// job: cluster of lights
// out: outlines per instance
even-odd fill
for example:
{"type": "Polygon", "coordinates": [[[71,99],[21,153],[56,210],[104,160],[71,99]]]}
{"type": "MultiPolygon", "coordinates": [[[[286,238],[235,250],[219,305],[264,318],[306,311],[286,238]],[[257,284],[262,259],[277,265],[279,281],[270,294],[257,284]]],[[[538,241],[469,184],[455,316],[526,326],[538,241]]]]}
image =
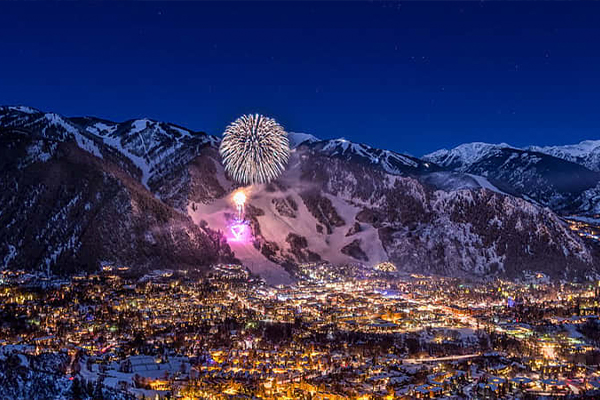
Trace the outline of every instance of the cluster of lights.
{"type": "Polygon", "coordinates": [[[243,190],[239,190],[235,192],[232,198],[235,205],[237,213],[235,221],[230,227],[230,231],[231,235],[229,238],[230,241],[237,242],[245,242],[250,239],[250,230],[247,221],[245,220],[244,209],[247,198],[243,190]]]}

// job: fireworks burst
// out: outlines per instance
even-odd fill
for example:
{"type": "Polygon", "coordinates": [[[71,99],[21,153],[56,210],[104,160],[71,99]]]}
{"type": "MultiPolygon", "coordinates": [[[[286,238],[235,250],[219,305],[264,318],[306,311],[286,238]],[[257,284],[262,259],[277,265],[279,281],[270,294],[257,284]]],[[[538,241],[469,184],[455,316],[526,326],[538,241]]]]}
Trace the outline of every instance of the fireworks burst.
{"type": "Polygon", "coordinates": [[[289,142],[285,130],[273,119],[258,114],[241,116],[226,128],[219,150],[227,172],[234,180],[244,184],[267,183],[277,178],[284,170],[289,158],[290,153],[289,142]]]}

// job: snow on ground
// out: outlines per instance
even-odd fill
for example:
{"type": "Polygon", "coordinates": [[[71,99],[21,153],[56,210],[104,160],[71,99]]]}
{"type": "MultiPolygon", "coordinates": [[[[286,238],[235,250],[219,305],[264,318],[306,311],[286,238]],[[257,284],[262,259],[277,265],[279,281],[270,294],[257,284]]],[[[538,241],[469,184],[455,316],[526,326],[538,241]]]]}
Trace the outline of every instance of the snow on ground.
{"type": "MultiPolygon", "coordinates": [[[[332,234],[318,233],[315,228],[319,223],[305,206],[300,193],[308,188],[308,184],[304,183],[299,184],[298,172],[291,168],[285,173],[281,181],[290,188],[284,191],[268,192],[265,185],[256,185],[245,189],[248,204],[262,209],[266,215],[257,217],[262,235],[267,241],[277,243],[281,249],[289,250],[290,246],[285,240],[291,232],[307,239],[308,249],[321,255],[324,260],[334,263],[357,263],[355,259],[340,252],[342,248],[356,239],[361,239],[361,248],[369,257],[368,264],[372,265],[389,259],[382,245],[377,230],[368,224],[361,224],[362,231],[346,238],[346,234],[355,221],[356,214],[360,211],[359,207],[352,205],[346,200],[333,196],[328,196],[338,213],[347,223],[343,226],[334,228],[332,234]],[[272,199],[289,197],[294,200],[298,207],[295,218],[279,215],[272,199]]],[[[229,243],[237,258],[254,273],[259,274],[271,284],[286,283],[291,280],[288,273],[281,267],[265,258],[251,243],[236,242],[230,240],[229,243]]],[[[202,219],[206,221],[211,229],[217,229],[229,234],[229,229],[226,214],[235,214],[235,208],[230,195],[207,204],[188,204],[188,213],[197,225],[202,219]]]]}
{"type": "Polygon", "coordinates": [[[8,109],[14,111],[22,112],[28,114],[35,114],[39,112],[39,111],[29,107],[23,106],[9,106],[8,109]]]}
{"type": "MultiPolygon", "coordinates": [[[[49,126],[60,128],[66,132],[74,138],[80,148],[102,159],[102,155],[98,146],[93,140],[83,135],[74,125],[57,114],[53,113],[45,113],[44,118],[49,125],[43,128],[43,134],[49,126]]],[[[26,108],[21,108],[19,111],[31,114],[34,112],[28,112],[26,108]]]]}
{"type": "Polygon", "coordinates": [[[362,249],[369,257],[369,264],[377,264],[384,261],[388,261],[388,256],[380,240],[378,231],[372,225],[361,223],[361,231],[351,236],[347,237],[345,235],[356,220],[356,216],[362,209],[351,204],[346,200],[335,196],[327,195],[339,214],[347,224],[342,227],[334,229],[334,236],[332,242],[338,242],[339,250],[343,247],[356,239],[360,239],[362,249]]]}
{"type": "Polygon", "coordinates": [[[558,146],[531,146],[527,148],[530,150],[549,154],[553,155],[554,153],[563,152],[570,155],[574,157],[580,157],[588,155],[590,152],[595,151],[600,149],[600,140],[584,140],[579,143],[575,144],[566,145],[558,146]]]}
{"type": "Polygon", "coordinates": [[[7,344],[5,345],[0,345],[0,356],[6,356],[15,353],[31,353],[35,350],[35,346],[27,344],[7,344]]]}
{"type": "Polygon", "coordinates": [[[141,181],[144,186],[149,189],[148,185],[148,181],[150,177],[150,173],[151,167],[149,163],[142,157],[136,155],[132,153],[122,146],[121,142],[122,138],[121,137],[105,136],[103,139],[105,144],[117,150],[128,158],[141,170],[142,174],[141,181]]]}
{"type": "Polygon", "coordinates": [[[91,133],[96,135],[103,136],[110,134],[112,134],[118,128],[118,124],[109,125],[105,123],[101,122],[98,122],[94,124],[87,127],[86,130],[91,133]]]}
{"type": "Polygon", "coordinates": [[[288,132],[288,138],[291,149],[296,147],[305,141],[314,142],[321,141],[318,138],[310,134],[305,133],[293,132],[288,132]]]}
{"type": "Polygon", "coordinates": [[[389,259],[379,239],[376,229],[366,224],[361,224],[363,231],[349,237],[345,236],[349,229],[354,223],[356,214],[361,210],[357,207],[352,205],[348,201],[338,197],[327,195],[340,216],[344,219],[346,225],[339,227],[334,227],[331,235],[316,232],[316,225],[320,224],[308,210],[299,194],[311,187],[300,180],[300,170],[291,164],[288,169],[280,179],[289,189],[282,193],[269,193],[263,190],[257,190],[250,200],[266,212],[266,216],[258,217],[263,235],[267,240],[276,242],[285,248],[289,248],[285,239],[290,232],[303,236],[307,239],[309,250],[320,254],[324,260],[334,263],[357,263],[355,259],[340,252],[342,248],[356,239],[361,239],[361,247],[370,257],[369,264],[374,264],[389,259]],[[285,197],[290,195],[298,205],[297,218],[290,218],[279,215],[271,201],[275,197],[285,197]]]}
{"type": "Polygon", "coordinates": [[[250,243],[238,242],[229,242],[230,246],[237,258],[241,260],[244,265],[253,273],[259,275],[269,283],[274,285],[287,284],[291,283],[292,279],[288,272],[280,266],[267,259],[250,243]]]}
{"type": "MultiPolygon", "coordinates": [[[[235,255],[251,272],[259,275],[265,279],[269,284],[285,284],[291,282],[291,278],[287,272],[280,266],[267,259],[249,242],[240,242],[228,241],[231,248],[235,255]]],[[[200,204],[196,203],[188,205],[188,214],[197,225],[203,220],[206,221],[211,229],[220,230],[228,234],[229,228],[225,214],[229,213],[233,214],[235,211],[233,204],[228,197],[217,199],[211,203],[207,204],[200,204]]]]}
{"type": "Polygon", "coordinates": [[[90,153],[99,158],[103,158],[99,148],[93,140],[88,138],[84,136],[77,130],[74,134],[76,142],[80,148],[85,150],[90,153]]]}
{"type": "Polygon", "coordinates": [[[150,122],[148,119],[138,119],[140,120],[135,120],[132,124],[132,128],[129,133],[129,135],[131,135],[139,133],[148,128],[148,126],[150,122]]]}
{"type": "Polygon", "coordinates": [[[12,244],[8,244],[8,252],[6,256],[4,257],[3,261],[3,265],[1,269],[7,268],[10,262],[17,256],[17,252],[16,248],[12,244]]]}
{"type": "Polygon", "coordinates": [[[30,144],[27,148],[27,161],[24,162],[25,165],[31,162],[45,162],[49,161],[52,157],[57,146],[55,142],[48,145],[50,147],[50,151],[45,150],[46,147],[44,143],[40,141],[37,141],[30,144]]]}
{"type": "MultiPolygon", "coordinates": [[[[136,374],[144,378],[153,379],[163,379],[167,376],[171,377],[180,374],[186,376],[190,373],[190,363],[188,357],[177,356],[171,357],[165,362],[157,363],[154,357],[141,355],[127,357],[132,367],[132,372],[119,372],[120,365],[116,362],[110,363],[103,377],[103,384],[108,387],[119,389],[119,382],[126,382],[130,387],[129,391],[140,397],[143,395],[150,399],[165,393],[157,390],[139,389],[134,388],[134,378],[136,374]]],[[[99,364],[92,364],[91,371],[87,369],[85,360],[80,363],[81,367],[80,374],[83,379],[94,382],[100,377],[99,364]]]]}
{"type": "MultiPolygon", "coordinates": [[[[148,183],[154,174],[159,171],[164,163],[178,157],[179,151],[189,143],[181,139],[193,137],[191,132],[179,127],[168,125],[172,131],[167,132],[162,124],[148,119],[140,119],[131,122],[126,126],[127,132],[121,132],[117,125],[110,126],[102,123],[97,123],[87,128],[89,132],[96,134],[103,140],[105,144],[115,149],[133,162],[136,167],[142,172],[141,183],[148,189],[148,183]],[[164,140],[165,136],[175,141],[164,140]]],[[[207,137],[206,141],[211,141],[212,137],[207,137]]]]}
{"type": "Polygon", "coordinates": [[[455,331],[459,333],[462,341],[473,341],[477,340],[477,332],[472,328],[461,328],[449,327],[450,330],[455,331]]]}
{"type": "Polygon", "coordinates": [[[479,185],[481,187],[504,195],[508,194],[502,191],[492,184],[485,178],[479,175],[467,174],[469,176],[475,180],[479,185]]]}
{"type": "MultiPolygon", "coordinates": [[[[170,128],[178,132],[183,136],[181,137],[190,137],[192,136],[190,132],[191,131],[186,130],[174,125],[170,125],[170,128]]],[[[176,139],[179,140],[179,138],[176,139]]]]}
{"type": "Polygon", "coordinates": [[[334,228],[332,234],[318,233],[316,229],[317,221],[306,207],[296,188],[290,189],[283,193],[271,193],[258,189],[250,199],[250,203],[264,210],[266,215],[258,217],[262,234],[266,240],[275,242],[284,248],[289,248],[285,240],[289,233],[294,233],[307,239],[309,249],[319,254],[326,260],[333,263],[350,263],[358,261],[340,252],[342,248],[357,238],[362,239],[361,247],[369,255],[374,254],[376,258],[372,262],[387,260],[387,256],[379,240],[377,232],[373,227],[364,225],[365,230],[355,235],[349,237],[345,236],[348,230],[355,220],[356,215],[359,209],[334,196],[327,196],[342,218],[346,221],[346,225],[334,228]],[[276,210],[275,205],[271,202],[274,197],[292,197],[298,207],[295,218],[281,216],[276,210]]]}
{"type": "Polygon", "coordinates": [[[585,140],[576,144],[557,146],[531,146],[527,148],[529,150],[543,153],[569,161],[581,164],[594,171],[600,171],[600,140],[585,140]]]}
{"type": "Polygon", "coordinates": [[[51,126],[60,127],[70,134],[75,135],[79,133],[77,128],[70,123],[66,122],[62,117],[57,114],[53,113],[47,113],[43,116],[51,126]]]}
{"type": "Polygon", "coordinates": [[[462,144],[452,149],[441,149],[429,154],[423,155],[422,160],[430,161],[442,166],[446,166],[454,164],[461,166],[464,168],[478,161],[493,152],[503,148],[515,148],[506,143],[494,144],[479,142],[468,143],[462,144]]]}
{"type": "Polygon", "coordinates": [[[323,150],[332,152],[332,155],[346,155],[344,156],[356,155],[368,160],[373,164],[380,164],[385,171],[392,174],[402,173],[395,165],[399,164],[409,166],[414,168],[418,167],[418,163],[404,155],[387,150],[382,150],[373,148],[365,144],[351,142],[343,138],[329,140],[323,148],[323,150]]]}
{"type": "Polygon", "coordinates": [[[8,253],[4,258],[4,268],[6,267],[11,260],[17,256],[17,249],[11,244],[9,244],[8,247],[8,253]]]}
{"type": "Polygon", "coordinates": [[[564,323],[562,326],[563,328],[567,333],[569,337],[577,339],[581,339],[585,340],[586,339],[584,335],[578,330],[578,325],[577,325],[570,323],[564,323]]]}

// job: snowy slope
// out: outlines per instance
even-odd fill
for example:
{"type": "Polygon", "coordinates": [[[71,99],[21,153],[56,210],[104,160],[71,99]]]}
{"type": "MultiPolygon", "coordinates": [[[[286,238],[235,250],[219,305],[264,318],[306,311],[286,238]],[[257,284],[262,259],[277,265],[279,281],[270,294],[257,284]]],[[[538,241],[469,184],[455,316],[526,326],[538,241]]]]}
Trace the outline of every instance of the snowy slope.
{"type": "Polygon", "coordinates": [[[531,146],[527,148],[530,150],[546,154],[582,165],[594,171],[600,171],[600,140],[586,140],[577,144],[558,146],[531,146]]]}
{"type": "Polygon", "coordinates": [[[293,132],[288,132],[288,137],[289,143],[291,148],[295,148],[299,145],[305,142],[311,143],[320,141],[320,139],[310,134],[305,133],[293,132]]]}
{"type": "Polygon", "coordinates": [[[145,268],[179,267],[200,268],[235,257],[274,284],[289,282],[297,264],[316,260],[371,265],[390,259],[402,270],[466,276],[517,275],[524,269],[539,270],[558,277],[598,266],[585,241],[567,229],[553,212],[512,195],[517,195],[557,208],[577,203],[589,211],[598,210],[600,195],[597,173],[572,162],[530,150],[515,149],[507,145],[470,144],[434,153],[426,160],[341,139],[321,140],[306,134],[290,134],[291,145],[296,146],[284,175],[274,183],[248,188],[247,220],[254,232],[254,242],[243,243],[227,239],[234,209],[230,197],[237,187],[223,172],[216,137],[146,118],[117,123],[96,118],[67,118],[25,107],[1,107],[0,112],[0,132],[7,140],[0,142],[0,225],[0,264],[8,268],[19,266],[57,270],[93,269],[104,260],[145,268]]]}
{"type": "Polygon", "coordinates": [[[398,175],[407,173],[416,174],[432,172],[436,171],[437,167],[417,158],[408,155],[397,153],[392,151],[374,148],[362,143],[355,143],[342,138],[322,141],[309,144],[308,147],[312,150],[328,156],[355,162],[367,164],[381,169],[390,174],[398,175]]]}
{"type": "MultiPolygon", "coordinates": [[[[464,175],[475,185],[490,190],[433,190],[412,177],[392,176],[370,168],[357,166],[346,160],[328,158],[318,154],[310,154],[303,166],[305,179],[322,187],[330,195],[343,199],[350,199],[351,204],[361,209],[353,218],[364,228],[370,226],[377,230],[379,239],[388,258],[403,270],[453,275],[485,276],[500,274],[515,276],[525,267],[550,271],[552,275],[572,273],[583,265],[593,262],[593,257],[577,235],[571,233],[551,211],[534,205],[524,200],[503,194],[497,187],[481,177],[464,175]]],[[[352,214],[340,211],[341,207],[333,203],[340,214],[350,215],[344,219],[346,227],[352,223],[352,214]]],[[[364,240],[360,247],[371,257],[371,250],[365,251],[364,240]]]]}
{"type": "Polygon", "coordinates": [[[298,171],[287,171],[281,180],[287,186],[287,190],[270,193],[263,190],[254,195],[251,203],[266,211],[266,215],[258,218],[260,223],[261,231],[267,240],[279,242],[289,234],[294,233],[307,239],[309,249],[318,254],[325,260],[334,263],[353,263],[357,260],[342,253],[341,249],[356,239],[361,239],[369,245],[369,263],[373,264],[387,260],[387,256],[377,236],[377,232],[373,227],[369,227],[353,236],[347,238],[346,234],[361,208],[351,204],[349,199],[338,196],[326,195],[335,209],[345,222],[343,226],[335,227],[331,234],[316,231],[316,225],[320,223],[311,213],[302,199],[301,192],[309,187],[305,184],[300,184],[298,171]],[[293,218],[279,214],[272,200],[283,196],[292,198],[298,206],[297,215],[293,218]]]}
{"type": "MultiPolygon", "coordinates": [[[[331,234],[316,231],[316,227],[319,223],[307,208],[300,193],[310,188],[310,184],[300,182],[299,164],[292,162],[292,168],[285,172],[280,180],[283,189],[275,190],[264,185],[259,185],[243,188],[248,198],[247,204],[262,211],[262,215],[257,216],[261,238],[270,243],[275,243],[281,251],[281,255],[293,258],[291,246],[285,239],[291,234],[307,239],[309,250],[320,255],[322,259],[334,263],[355,263],[357,260],[341,252],[342,248],[358,238],[365,244],[365,250],[369,255],[369,264],[374,264],[389,259],[379,239],[377,230],[370,226],[365,225],[363,230],[350,237],[345,236],[361,208],[351,204],[349,200],[333,196],[327,196],[344,220],[349,222],[343,226],[335,228],[331,234]],[[293,216],[285,215],[278,210],[276,202],[284,198],[293,200],[298,207],[293,216]]],[[[231,220],[231,216],[235,211],[231,197],[236,189],[230,182],[227,186],[228,194],[207,204],[191,202],[186,209],[196,224],[200,224],[203,219],[210,227],[228,233],[231,220]]],[[[272,283],[288,283],[291,277],[285,270],[268,259],[251,243],[229,241],[231,248],[235,255],[239,259],[255,273],[259,274],[272,283]]],[[[224,176],[219,181],[228,182],[224,176]]],[[[223,174],[221,167],[217,174],[223,174]]]]}
{"type": "Polygon", "coordinates": [[[600,171],[600,140],[586,140],[576,144],[557,146],[537,146],[533,145],[525,148],[520,148],[509,145],[505,143],[495,144],[477,142],[462,144],[452,149],[441,149],[423,156],[422,159],[432,162],[444,167],[448,167],[454,170],[465,170],[471,165],[486,157],[492,155],[500,149],[511,149],[528,151],[541,153],[545,154],[581,165],[593,171],[600,171]]]}
{"type": "Polygon", "coordinates": [[[90,118],[78,118],[77,121],[86,132],[98,136],[109,147],[116,150],[131,161],[140,171],[142,184],[148,188],[151,181],[159,178],[175,166],[187,163],[194,157],[199,146],[216,144],[216,138],[202,133],[196,133],[174,125],[147,119],[134,120],[118,123],[90,118]]]}
{"type": "Polygon", "coordinates": [[[446,191],[475,190],[481,188],[490,190],[500,194],[508,195],[508,194],[495,186],[486,178],[482,176],[472,174],[449,171],[442,171],[424,175],[419,179],[423,182],[429,184],[438,189],[446,191]]]}
{"type": "MultiPolygon", "coordinates": [[[[249,268],[253,273],[261,275],[264,279],[273,284],[282,284],[289,283],[291,279],[288,273],[280,266],[269,260],[256,249],[251,241],[245,242],[238,242],[229,240],[229,244],[236,258],[249,268]]],[[[201,224],[201,221],[206,221],[211,228],[227,233],[230,231],[231,216],[235,211],[231,198],[229,196],[220,199],[216,199],[212,202],[208,204],[196,203],[191,203],[188,207],[188,213],[192,219],[196,224],[201,224]]]]}
{"type": "Polygon", "coordinates": [[[596,215],[600,214],[600,182],[598,185],[583,192],[576,200],[579,206],[577,210],[579,213],[592,215],[596,215]]]}
{"type": "Polygon", "coordinates": [[[479,187],[490,190],[502,194],[506,195],[508,194],[499,189],[488,181],[485,177],[480,176],[471,174],[467,174],[468,176],[472,178],[478,183],[479,187]]]}
{"type": "Polygon", "coordinates": [[[429,154],[422,156],[424,160],[458,171],[463,171],[476,162],[497,152],[501,149],[513,147],[505,143],[496,144],[492,144],[480,142],[473,142],[460,145],[450,150],[445,149],[441,149],[429,154]]]}
{"type": "Polygon", "coordinates": [[[0,127],[5,128],[16,128],[40,138],[58,141],[74,139],[80,148],[99,158],[103,158],[106,152],[114,150],[130,162],[138,170],[141,183],[148,188],[152,180],[158,179],[171,169],[188,162],[194,158],[199,148],[206,145],[213,145],[218,142],[216,138],[200,132],[193,132],[175,125],[146,119],[132,120],[120,123],[90,117],[80,118],[66,118],[54,113],[46,113],[32,108],[20,106],[0,106],[0,127]]]}
{"type": "Polygon", "coordinates": [[[600,182],[600,173],[585,166],[594,163],[595,142],[587,141],[578,145],[555,148],[543,148],[533,147],[526,149],[519,149],[503,144],[497,145],[482,143],[472,143],[461,145],[451,150],[440,150],[423,157],[455,172],[460,172],[485,178],[493,186],[504,192],[550,207],[554,210],[562,213],[591,212],[597,208],[595,204],[598,198],[597,187],[600,182]]]}

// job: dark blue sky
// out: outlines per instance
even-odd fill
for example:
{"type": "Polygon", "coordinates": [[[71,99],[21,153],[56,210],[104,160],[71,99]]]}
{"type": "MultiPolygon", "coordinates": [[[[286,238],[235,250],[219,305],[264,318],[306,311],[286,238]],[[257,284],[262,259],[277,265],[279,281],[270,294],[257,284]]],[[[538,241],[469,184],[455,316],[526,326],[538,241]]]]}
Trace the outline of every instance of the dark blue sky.
{"type": "Polygon", "coordinates": [[[0,104],[23,104],[71,116],[93,115],[119,121],[143,116],[175,123],[219,135],[227,124],[242,113],[260,112],[277,118],[288,130],[312,133],[322,138],[341,137],[416,155],[470,141],[508,142],[515,145],[572,143],[600,136],[600,2],[387,3],[379,2],[232,3],[183,2],[171,3],[25,3],[1,2],[0,7],[0,104]]]}

